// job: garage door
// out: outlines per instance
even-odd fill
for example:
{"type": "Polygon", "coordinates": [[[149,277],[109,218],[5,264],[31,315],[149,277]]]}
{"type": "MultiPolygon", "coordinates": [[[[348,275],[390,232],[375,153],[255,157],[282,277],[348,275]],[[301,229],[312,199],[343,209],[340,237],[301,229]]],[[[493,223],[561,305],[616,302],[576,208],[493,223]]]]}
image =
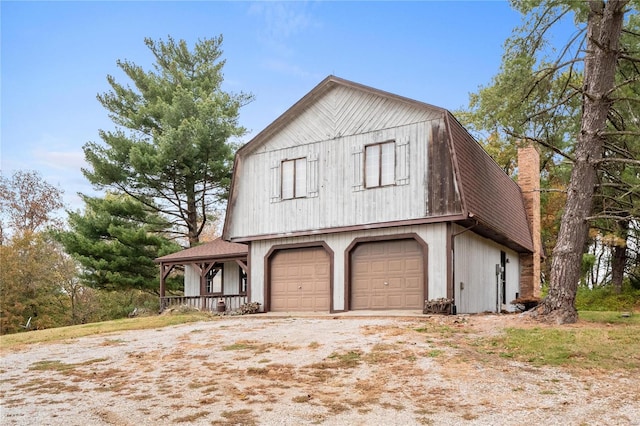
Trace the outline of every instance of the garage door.
{"type": "Polygon", "coordinates": [[[423,254],[420,246],[414,239],[408,239],[358,244],[351,254],[351,309],[423,309],[423,291],[424,275],[423,254]]]}
{"type": "Polygon", "coordinates": [[[271,286],[270,310],[283,312],[298,311],[330,311],[330,261],[328,253],[322,248],[305,248],[303,249],[291,249],[278,251],[271,259],[271,286]]]}

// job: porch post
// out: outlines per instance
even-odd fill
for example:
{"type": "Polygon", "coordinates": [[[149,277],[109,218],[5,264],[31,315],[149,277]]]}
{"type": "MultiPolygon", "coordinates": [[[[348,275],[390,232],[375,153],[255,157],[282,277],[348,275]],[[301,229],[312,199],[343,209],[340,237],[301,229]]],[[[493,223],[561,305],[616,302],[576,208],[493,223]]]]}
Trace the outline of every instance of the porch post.
{"type": "Polygon", "coordinates": [[[160,263],[160,290],[159,288],[160,293],[160,297],[163,298],[165,297],[165,275],[164,271],[165,267],[163,263],[160,263]]]}
{"type": "Polygon", "coordinates": [[[203,264],[199,264],[200,274],[200,287],[201,309],[206,311],[207,307],[207,300],[205,296],[206,290],[206,273],[205,265],[203,264]]]}

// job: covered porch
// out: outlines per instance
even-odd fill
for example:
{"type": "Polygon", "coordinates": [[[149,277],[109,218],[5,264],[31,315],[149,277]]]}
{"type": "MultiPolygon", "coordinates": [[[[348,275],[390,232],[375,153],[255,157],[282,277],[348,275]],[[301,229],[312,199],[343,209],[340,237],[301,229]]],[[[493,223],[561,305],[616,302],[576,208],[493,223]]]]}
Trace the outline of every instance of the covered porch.
{"type": "Polygon", "coordinates": [[[227,242],[220,239],[158,258],[154,261],[160,265],[160,312],[170,307],[184,305],[203,310],[223,312],[235,311],[248,302],[247,279],[248,275],[247,256],[248,250],[246,245],[227,242]],[[166,279],[176,267],[184,267],[184,280],[183,295],[166,295],[166,279]]]}

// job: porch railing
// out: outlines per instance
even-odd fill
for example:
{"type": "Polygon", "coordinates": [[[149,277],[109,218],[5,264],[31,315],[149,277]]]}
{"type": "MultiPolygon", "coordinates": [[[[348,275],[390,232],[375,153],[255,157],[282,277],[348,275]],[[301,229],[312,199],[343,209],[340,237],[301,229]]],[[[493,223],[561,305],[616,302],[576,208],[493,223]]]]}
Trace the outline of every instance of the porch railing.
{"type": "Polygon", "coordinates": [[[225,303],[225,311],[230,312],[238,310],[240,307],[248,302],[246,295],[222,295],[220,296],[209,295],[205,296],[176,296],[160,297],[160,310],[161,312],[173,306],[180,306],[184,305],[201,310],[204,310],[216,312],[218,308],[218,302],[222,299],[225,303]]]}

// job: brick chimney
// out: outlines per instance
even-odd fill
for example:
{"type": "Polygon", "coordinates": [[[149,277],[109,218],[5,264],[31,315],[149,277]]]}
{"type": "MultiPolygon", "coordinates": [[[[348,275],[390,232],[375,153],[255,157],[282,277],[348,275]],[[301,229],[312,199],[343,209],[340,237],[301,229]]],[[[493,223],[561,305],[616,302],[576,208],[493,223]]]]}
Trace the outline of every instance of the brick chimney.
{"type": "Polygon", "coordinates": [[[520,255],[521,274],[520,279],[520,297],[541,297],[541,229],[540,206],[540,155],[532,142],[525,142],[518,146],[518,183],[521,188],[526,212],[533,239],[534,253],[520,255]]]}

